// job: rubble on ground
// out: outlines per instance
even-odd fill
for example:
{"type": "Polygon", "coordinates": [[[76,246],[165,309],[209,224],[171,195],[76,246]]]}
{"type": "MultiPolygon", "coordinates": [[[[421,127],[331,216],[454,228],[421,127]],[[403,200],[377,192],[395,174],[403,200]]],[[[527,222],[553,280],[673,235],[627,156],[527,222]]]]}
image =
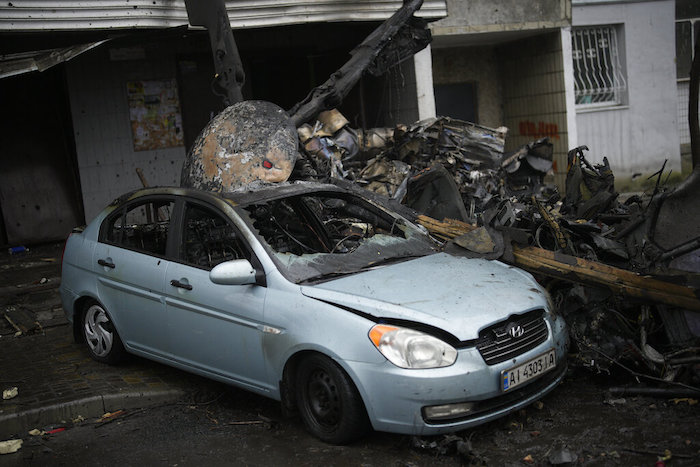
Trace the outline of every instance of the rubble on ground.
{"type": "Polygon", "coordinates": [[[575,148],[569,152],[564,194],[549,179],[553,163],[553,146],[547,137],[527,144],[511,154],[504,151],[507,128],[494,129],[444,117],[388,129],[354,130],[336,110],[322,112],[313,126],[306,123],[298,128],[301,155],[290,178],[355,184],[390,202],[406,205],[411,220],[425,226],[450,254],[499,259],[532,272],[550,292],[557,310],[567,318],[574,347],[574,361],[597,372],[621,368],[638,378],[675,384],[685,390],[700,387],[700,298],[698,269],[675,270],[677,264],[693,264],[697,262],[673,260],[699,254],[700,237],[663,249],[654,237],[654,224],[664,198],[672,191],[663,186],[664,169],[653,175],[657,182],[653,193],[622,197],[615,191],[613,170],[607,158],[600,164],[591,164],[586,157],[587,146],[575,148]]]}

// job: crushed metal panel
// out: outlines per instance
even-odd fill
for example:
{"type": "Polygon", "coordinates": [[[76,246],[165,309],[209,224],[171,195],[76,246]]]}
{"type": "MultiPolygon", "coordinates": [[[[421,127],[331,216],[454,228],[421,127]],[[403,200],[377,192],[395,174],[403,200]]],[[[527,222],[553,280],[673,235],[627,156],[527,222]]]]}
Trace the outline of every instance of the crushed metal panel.
{"type": "Polygon", "coordinates": [[[269,182],[282,182],[287,180],[291,174],[297,157],[297,147],[298,141],[296,129],[284,111],[276,105],[265,101],[243,101],[228,107],[216,116],[202,131],[195,141],[191,150],[187,156],[182,171],[181,186],[191,188],[221,192],[234,190],[257,180],[269,182]]]}

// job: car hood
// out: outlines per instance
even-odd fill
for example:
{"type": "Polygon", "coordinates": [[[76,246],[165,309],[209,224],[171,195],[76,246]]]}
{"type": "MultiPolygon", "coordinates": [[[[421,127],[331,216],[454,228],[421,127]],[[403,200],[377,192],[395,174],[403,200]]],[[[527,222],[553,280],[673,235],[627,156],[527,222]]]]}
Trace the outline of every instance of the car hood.
{"type": "Polygon", "coordinates": [[[302,286],[301,291],[306,296],[352,309],[379,318],[405,320],[421,323],[439,328],[450,333],[462,341],[477,339],[479,330],[506,318],[512,314],[519,314],[546,306],[546,297],[531,275],[517,268],[506,265],[498,261],[464,258],[440,253],[420,258],[385,266],[311,286],[302,286]]]}

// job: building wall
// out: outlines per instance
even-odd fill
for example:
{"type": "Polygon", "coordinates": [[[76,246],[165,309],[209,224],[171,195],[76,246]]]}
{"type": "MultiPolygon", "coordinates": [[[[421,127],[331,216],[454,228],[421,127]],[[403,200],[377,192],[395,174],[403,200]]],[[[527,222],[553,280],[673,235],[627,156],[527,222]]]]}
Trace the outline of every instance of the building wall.
{"type": "MultiPolygon", "coordinates": [[[[124,60],[111,60],[110,50],[122,47],[117,45],[96,48],[66,63],[67,76],[78,166],[86,221],[90,219],[117,196],[142,186],[135,169],[140,168],[150,186],[179,186],[180,172],[186,153],[185,146],[135,152],[132,137],[127,90],[127,81],[176,79],[180,88],[181,115],[186,133],[195,111],[202,110],[187,104],[198,100],[203,102],[211,96],[210,79],[193,83],[192,73],[182,72],[182,62],[199,65],[197,56],[211,61],[207,37],[203,36],[195,41],[190,34],[185,37],[176,36],[156,38],[139,43],[135,48],[143,51],[143,58],[124,60]],[[202,96],[197,100],[197,87],[202,96]]],[[[340,64],[347,58],[347,52],[365,37],[364,30],[354,26],[328,25],[344,32],[344,40],[352,42],[325,53],[320,65],[328,65],[328,70],[314,67],[317,76],[310,76],[306,64],[315,51],[310,42],[299,39],[294,43],[260,48],[262,35],[267,36],[269,44],[280,44],[288,29],[251,31],[237,33],[237,41],[245,45],[239,48],[247,71],[244,98],[269,100],[283,106],[282,97],[294,103],[310,90],[312,81],[323,82],[337,67],[330,64],[331,58],[340,64]],[[275,67],[279,61],[276,55],[271,56],[270,50],[287,54],[286,68],[275,67]],[[290,70],[295,70],[293,78],[279,79],[290,70]]],[[[365,77],[363,97],[356,87],[339,108],[355,126],[364,120],[356,116],[363,100],[365,119],[368,126],[393,126],[399,123],[412,123],[419,119],[415,67],[412,60],[407,60],[380,78],[365,77]]],[[[205,124],[211,112],[207,112],[199,128],[205,124]]],[[[299,30],[311,34],[319,28],[299,30]]]]}
{"type": "Polygon", "coordinates": [[[668,159],[667,169],[680,170],[680,155],[677,125],[677,91],[676,87],[674,0],[658,1],[620,2],[574,2],[573,13],[573,26],[606,25],[622,25],[624,50],[624,60],[626,64],[627,96],[628,105],[592,110],[577,110],[578,141],[590,147],[589,158],[592,162],[600,162],[603,156],[608,157],[615,174],[625,176],[637,172],[645,174],[659,170],[664,160],[668,159]]]}
{"type": "Polygon", "coordinates": [[[447,0],[447,17],[432,24],[431,28],[436,35],[455,35],[468,33],[491,32],[518,31],[531,29],[556,28],[568,26],[571,15],[571,0],[471,0],[467,2],[463,0],[447,0]]]}
{"type": "Polygon", "coordinates": [[[563,33],[558,29],[496,45],[433,48],[433,80],[435,84],[450,84],[471,82],[476,85],[477,101],[477,123],[491,127],[507,126],[509,130],[506,140],[506,151],[513,151],[525,144],[546,136],[553,142],[556,165],[555,182],[563,187],[569,143],[567,100],[564,70],[564,56],[561,38],[563,33]]]}
{"type": "Polygon", "coordinates": [[[437,85],[444,84],[475,83],[477,99],[477,119],[476,123],[491,127],[498,127],[503,125],[503,112],[502,85],[499,64],[499,59],[493,46],[485,46],[483,47],[456,47],[432,50],[433,60],[433,82],[437,85]]]}
{"type": "Polygon", "coordinates": [[[175,57],[174,51],[155,45],[145,47],[146,57],[142,60],[111,61],[108,48],[95,49],[67,63],[67,79],[69,90],[78,163],[86,221],[90,221],[105,205],[118,196],[128,191],[143,187],[135,169],[140,167],[150,186],[179,186],[180,173],[185,154],[184,146],[148,151],[134,151],[127,96],[127,82],[133,80],[167,79],[176,78],[175,57]]]}
{"type": "Polygon", "coordinates": [[[554,146],[555,170],[555,181],[559,186],[563,186],[566,168],[566,157],[569,147],[569,136],[567,128],[567,104],[561,36],[560,32],[556,31],[513,42],[499,47],[497,52],[500,62],[503,87],[503,124],[509,128],[506,144],[506,151],[513,151],[525,144],[543,137],[549,137],[554,146]]]}

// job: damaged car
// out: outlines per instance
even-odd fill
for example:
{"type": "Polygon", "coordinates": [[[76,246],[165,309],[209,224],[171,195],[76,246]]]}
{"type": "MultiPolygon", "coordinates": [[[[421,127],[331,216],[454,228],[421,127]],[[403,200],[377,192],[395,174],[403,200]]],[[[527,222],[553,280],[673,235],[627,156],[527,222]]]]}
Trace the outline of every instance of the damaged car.
{"type": "Polygon", "coordinates": [[[567,332],[563,319],[557,316],[547,293],[528,273],[496,261],[445,254],[426,229],[359,191],[334,184],[298,182],[231,193],[220,193],[182,188],[148,188],[129,193],[114,201],[86,227],[71,234],[65,246],[60,290],[63,305],[77,340],[85,342],[90,356],[103,363],[114,363],[131,353],[223,382],[281,401],[285,410],[297,411],[309,432],[327,443],[344,444],[359,438],[370,429],[406,434],[425,435],[453,432],[490,421],[536,401],[559,384],[566,370],[567,332]]]}

